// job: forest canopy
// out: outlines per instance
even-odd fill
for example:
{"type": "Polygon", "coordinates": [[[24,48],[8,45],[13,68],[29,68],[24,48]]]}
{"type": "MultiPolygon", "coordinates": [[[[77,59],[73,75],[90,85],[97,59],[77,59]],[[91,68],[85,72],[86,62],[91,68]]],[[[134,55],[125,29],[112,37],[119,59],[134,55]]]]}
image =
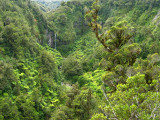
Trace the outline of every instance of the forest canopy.
{"type": "Polygon", "coordinates": [[[156,120],[160,119],[160,95],[159,91],[160,87],[160,43],[159,39],[160,23],[160,0],[147,0],[149,1],[135,0],[72,0],[52,4],[41,1],[38,2],[27,0],[0,0],[0,119],[3,120],[109,120],[113,119],[118,120],[156,120]],[[55,8],[56,4],[60,7],[55,8]]]}

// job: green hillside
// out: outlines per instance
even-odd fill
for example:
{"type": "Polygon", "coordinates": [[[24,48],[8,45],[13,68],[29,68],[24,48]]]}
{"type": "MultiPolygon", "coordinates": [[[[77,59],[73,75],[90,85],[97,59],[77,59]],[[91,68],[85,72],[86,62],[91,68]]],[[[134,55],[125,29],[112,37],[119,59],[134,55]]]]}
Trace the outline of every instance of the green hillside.
{"type": "Polygon", "coordinates": [[[71,0],[67,2],[62,2],[58,8],[51,10],[55,5],[49,4],[42,4],[27,0],[0,0],[0,120],[113,120],[160,120],[160,95],[159,91],[160,87],[160,43],[159,39],[160,23],[160,0],[71,0]]]}

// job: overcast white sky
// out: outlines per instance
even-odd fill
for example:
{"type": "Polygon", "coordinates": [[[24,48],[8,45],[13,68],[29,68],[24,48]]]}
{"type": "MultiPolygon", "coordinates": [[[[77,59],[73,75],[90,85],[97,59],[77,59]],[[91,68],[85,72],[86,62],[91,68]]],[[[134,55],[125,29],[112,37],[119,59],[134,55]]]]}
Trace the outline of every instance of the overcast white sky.
{"type": "Polygon", "coordinates": [[[47,2],[58,1],[69,1],[67,0],[30,0],[33,1],[43,1],[47,2]]]}

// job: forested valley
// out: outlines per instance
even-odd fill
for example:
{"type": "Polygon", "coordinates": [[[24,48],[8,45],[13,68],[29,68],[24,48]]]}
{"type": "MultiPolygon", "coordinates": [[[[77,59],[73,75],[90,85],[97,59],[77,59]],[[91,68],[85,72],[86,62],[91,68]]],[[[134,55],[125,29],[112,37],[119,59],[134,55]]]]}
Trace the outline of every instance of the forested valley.
{"type": "Polygon", "coordinates": [[[160,0],[76,0],[62,1],[59,7],[52,9],[54,7],[50,4],[40,4],[34,1],[26,0],[0,0],[0,120],[160,120],[160,29],[160,0]]]}

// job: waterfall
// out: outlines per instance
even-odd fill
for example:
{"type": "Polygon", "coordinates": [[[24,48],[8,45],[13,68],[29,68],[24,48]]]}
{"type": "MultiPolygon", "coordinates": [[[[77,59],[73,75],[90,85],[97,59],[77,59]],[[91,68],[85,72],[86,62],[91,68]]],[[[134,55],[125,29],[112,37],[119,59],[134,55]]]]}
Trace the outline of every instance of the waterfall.
{"type": "Polygon", "coordinates": [[[55,34],[55,50],[56,48],[56,38],[57,40],[56,32],[55,34]]]}

